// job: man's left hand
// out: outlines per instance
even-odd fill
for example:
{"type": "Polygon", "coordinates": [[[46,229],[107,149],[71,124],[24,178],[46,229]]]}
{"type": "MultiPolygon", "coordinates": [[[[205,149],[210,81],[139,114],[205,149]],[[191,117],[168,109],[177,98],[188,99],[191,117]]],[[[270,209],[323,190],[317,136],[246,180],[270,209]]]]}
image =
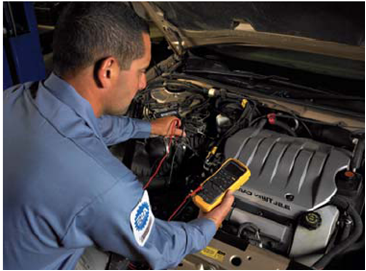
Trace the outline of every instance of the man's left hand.
{"type": "Polygon", "coordinates": [[[185,136],[185,133],[179,127],[181,126],[181,122],[179,118],[172,116],[168,116],[151,121],[151,134],[154,135],[171,136],[173,130],[175,136],[185,136]],[[172,128],[174,124],[175,127],[176,125],[176,128],[172,128]]]}

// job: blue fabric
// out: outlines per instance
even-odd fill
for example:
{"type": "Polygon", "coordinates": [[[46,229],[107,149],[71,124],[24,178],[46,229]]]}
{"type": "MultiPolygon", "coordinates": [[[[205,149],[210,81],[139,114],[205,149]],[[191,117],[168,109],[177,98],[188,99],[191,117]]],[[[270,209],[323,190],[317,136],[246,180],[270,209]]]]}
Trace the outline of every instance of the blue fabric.
{"type": "Polygon", "coordinates": [[[3,216],[4,254],[4,269],[73,269],[85,247],[95,244],[107,251],[113,251],[134,260],[146,259],[154,269],[163,269],[177,265],[185,255],[198,251],[206,246],[215,233],[215,223],[206,219],[197,219],[189,223],[169,222],[156,219],[149,238],[144,246],[140,247],[135,240],[129,219],[131,211],[135,208],[143,194],[142,184],[137,180],[133,173],[109,152],[107,146],[133,138],[145,138],[149,136],[151,128],[149,122],[123,117],[104,116],[98,119],[94,115],[91,105],[76,92],[74,88],[52,73],[47,80],[39,83],[35,98],[31,96],[30,83],[22,84],[4,91],[4,145],[4,212],[3,216]]]}

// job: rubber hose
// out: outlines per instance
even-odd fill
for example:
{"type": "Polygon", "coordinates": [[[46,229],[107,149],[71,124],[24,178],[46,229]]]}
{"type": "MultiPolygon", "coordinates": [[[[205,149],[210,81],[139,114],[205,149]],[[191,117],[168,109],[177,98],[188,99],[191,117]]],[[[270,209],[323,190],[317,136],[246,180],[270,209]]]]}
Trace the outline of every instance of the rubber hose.
{"type": "Polygon", "coordinates": [[[356,170],[360,168],[363,156],[365,149],[365,139],[364,134],[363,136],[359,141],[357,144],[353,158],[351,164],[351,170],[355,171],[356,170]]]}
{"type": "Polygon", "coordinates": [[[355,242],[356,242],[361,235],[363,230],[363,224],[360,216],[357,212],[352,205],[349,204],[347,200],[339,197],[335,197],[329,202],[342,210],[347,210],[354,222],[354,228],[353,232],[349,236],[349,238],[345,240],[335,247],[328,253],[322,257],[319,261],[315,263],[313,267],[316,269],[322,269],[336,256],[343,252],[355,242]]]}
{"type": "Polygon", "coordinates": [[[275,123],[271,124],[273,125],[281,128],[291,135],[292,136],[297,137],[297,134],[292,130],[291,129],[287,124],[281,121],[276,120],[275,123]]]}

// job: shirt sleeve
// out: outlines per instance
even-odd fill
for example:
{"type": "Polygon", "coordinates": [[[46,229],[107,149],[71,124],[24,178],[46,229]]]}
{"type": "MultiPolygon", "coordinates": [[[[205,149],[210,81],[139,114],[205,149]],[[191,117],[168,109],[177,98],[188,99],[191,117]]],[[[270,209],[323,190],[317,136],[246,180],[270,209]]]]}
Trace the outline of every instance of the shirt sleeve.
{"type": "Polygon", "coordinates": [[[215,234],[216,230],[214,222],[205,218],[196,219],[188,223],[178,222],[168,222],[155,218],[147,239],[144,245],[140,245],[137,239],[130,221],[131,212],[138,206],[143,193],[142,187],[134,175],[130,172],[129,176],[125,176],[123,181],[120,181],[111,189],[78,214],[69,228],[67,233],[63,239],[64,246],[71,248],[75,248],[86,245],[96,244],[106,251],[110,251],[124,256],[132,260],[146,260],[153,269],[165,269],[177,266],[186,255],[199,251],[206,247],[215,234]]]}
{"type": "Polygon", "coordinates": [[[149,138],[151,130],[151,125],[149,122],[137,119],[135,119],[123,116],[116,116],[104,115],[98,119],[99,121],[99,128],[103,137],[104,142],[108,145],[113,145],[127,140],[131,138],[149,138]]]}

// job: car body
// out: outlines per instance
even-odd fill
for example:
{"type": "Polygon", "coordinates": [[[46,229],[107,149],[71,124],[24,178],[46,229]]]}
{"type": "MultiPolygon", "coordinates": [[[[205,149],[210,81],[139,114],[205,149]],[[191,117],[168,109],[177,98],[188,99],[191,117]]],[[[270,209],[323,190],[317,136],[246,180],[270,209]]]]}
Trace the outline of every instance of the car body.
{"type": "MultiPolygon", "coordinates": [[[[151,68],[147,75],[149,82],[148,87],[137,95],[128,113],[131,117],[150,119],[171,115],[181,118],[187,137],[175,139],[171,147],[165,138],[134,141],[112,147],[111,151],[125,163],[143,182],[147,181],[162,157],[168,152],[167,158],[149,189],[155,216],[166,220],[188,194],[216,171],[225,160],[235,156],[250,168],[252,175],[247,183],[235,193],[236,200],[233,210],[207,249],[183,259],[178,269],[276,269],[339,268],[344,269],[363,268],[364,241],[360,237],[363,233],[364,191],[364,3],[283,3],[237,2],[233,3],[215,2],[171,2],[135,3],[131,4],[139,15],[153,21],[164,35],[172,52],[172,56],[151,68]],[[353,264],[344,264],[349,259],[353,260],[353,264]]],[[[188,221],[197,215],[198,209],[191,203],[186,203],[174,219],[188,221]]]]}

